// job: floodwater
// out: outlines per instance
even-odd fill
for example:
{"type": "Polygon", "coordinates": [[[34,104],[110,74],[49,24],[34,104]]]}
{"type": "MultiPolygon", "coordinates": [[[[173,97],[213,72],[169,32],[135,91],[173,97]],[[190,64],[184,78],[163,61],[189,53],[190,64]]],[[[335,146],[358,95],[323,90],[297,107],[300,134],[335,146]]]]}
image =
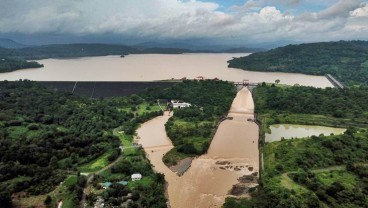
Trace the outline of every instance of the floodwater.
{"type": "Polygon", "coordinates": [[[240,82],[244,79],[248,79],[252,82],[273,82],[279,78],[281,84],[287,84],[292,85],[297,84],[318,87],[332,87],[332,84],[323,76],[316,76],[288,73],[251,72],[227,67],[227,61],[235,57],[246,56],[250,54],[212,54],[205,54],[149,54],[129,55],[124,58],[117,56],[107,56],[66,59],[51,59],[39,60],[40,64],[44,64],[44,68],[19,70],[7,73],[0,73],[0,80],[11,80],[28,79],[38,81],[149,81],[171,79],[180,79],[184,77],[191,79],[199,76],[203,76],[207,78],[218,78],[224,80],[240,82]]]}
{"type": "MultiPolygon", "coordinates": [[[[220,124],[209,148],[208,153],[193,160],[190,168],[183,176],[179,177],[163,164],[162,157],[173,147],[170,140],[166,135],[164,125],[170,117],[166,114],[155,118],[143,124],[137,131],[140,141],[156,171],[163,173],[168,184],[168,194],[171,207],[176,208],[192,208],[221,207],[233,186],[238,183],[238,178],[254,173],[259,171],[258,132],[258,126],[253,122],[247,120],[253,118],[254,104],[251,94],[247,88],[243,88],[237,95],[234,100],[228,116],[232,118],[224,121],[220,124]]],[[[258,185],[254,183],[250,183],[246,186],[251,187],[258,185]]]]}
{"type": "Polygon", "coordinates": [[[265,137],[265,141],[268,142],[280,141],[283,136],[286,139],[297,138],[301,138],[313,136],[317,136],[321,134],[323,134],[327,136],[331,134],[332,133],[336,135],[341,134],[342,134],[347,130],[342,128],[337,128],[322,126],[299,125],[289,124],[278,124],[276,125],[271,125],[270,128],[271,130],[271,134],[266,134],[265,137]]]}

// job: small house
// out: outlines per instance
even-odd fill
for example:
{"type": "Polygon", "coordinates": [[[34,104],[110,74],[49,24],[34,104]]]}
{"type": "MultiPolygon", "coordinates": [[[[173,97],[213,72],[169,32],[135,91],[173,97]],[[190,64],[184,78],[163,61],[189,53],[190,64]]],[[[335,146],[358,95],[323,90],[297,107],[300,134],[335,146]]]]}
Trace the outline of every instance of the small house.
{"type": "Polygon", "coordinates": [[[173,107],[173,108],[177,108],[181,109],[179,108],[189,107],[192,105],[189,103],[184,102],[176,100],[172,100],[171,103],[173,107]]]}
{"type": "Polygon", "coordinates": [[[131,177],[132,181],[137,181],[138,179],[138,181],[142,179],[142,175],[139,173],[134,173],[136,174],[132,174],[131,177]]]}

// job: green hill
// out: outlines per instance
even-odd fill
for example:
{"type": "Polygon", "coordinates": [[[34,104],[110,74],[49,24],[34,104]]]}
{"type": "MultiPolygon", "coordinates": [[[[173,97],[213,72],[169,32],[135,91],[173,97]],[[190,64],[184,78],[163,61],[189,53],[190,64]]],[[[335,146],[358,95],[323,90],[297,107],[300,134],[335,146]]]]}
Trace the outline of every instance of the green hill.
{"type": "Polygon", "coordinates": [[[326,42],[294,45],[290,45],[274,49],[264,52],[254,53],[247,57],[235,58],[229,61],[229,67],[242,69],[252,71],[279,72],[287,72],[308,74],[315,75],[320,75],[331,74],[344,83],[349,85],[356,84],[364,84],[368,83],[368,41],[340,41],[338,42],[326,42]]]}
{"type": "Polygon", "coordinates": [[[19,69],[35,68],[39,68],[43,67],[43,65],[38,63],[38,62],[22,60],[20,59],[10,59],[6,58],[8,59],[0,59],[0,73],[5,72],[10,72],[19,69]]]}

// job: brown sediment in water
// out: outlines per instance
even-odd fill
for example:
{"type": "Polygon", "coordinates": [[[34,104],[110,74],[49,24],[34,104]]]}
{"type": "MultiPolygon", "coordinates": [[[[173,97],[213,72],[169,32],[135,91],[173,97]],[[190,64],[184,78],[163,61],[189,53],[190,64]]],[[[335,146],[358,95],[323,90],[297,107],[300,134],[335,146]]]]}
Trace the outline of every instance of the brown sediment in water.
{"type": "Polygon", "coordinates": [[[210,146],[207,154],[193,160],[189,169],[180,178],[163,163],[162,158],[173,146],[170,140],[166,135],[164,125],[170,117],[166,114],[143,124],[138,131],[140,142],[144,148],[155,170],[165,174],[165,178],[168,183],[168,194],[171,207],[175,208],[210,207],[221,207],[224,202],[226,197],[231,193],[233,186],[237,184],[235,192],[244,194],[249,188],[257,185],[255,180],[244,182],[238,180],[245,177],[258,178],[259,167],[258,140],[258,126],[253,122],[247,120],[254,117],[254,104],[251,94],[247,88],[243,88],[238,93],[232,104],[229,114],[234,119],[223,121],[219,126],[210,146]],[[244,193],[240,191],[243,187],[244,193]]]}

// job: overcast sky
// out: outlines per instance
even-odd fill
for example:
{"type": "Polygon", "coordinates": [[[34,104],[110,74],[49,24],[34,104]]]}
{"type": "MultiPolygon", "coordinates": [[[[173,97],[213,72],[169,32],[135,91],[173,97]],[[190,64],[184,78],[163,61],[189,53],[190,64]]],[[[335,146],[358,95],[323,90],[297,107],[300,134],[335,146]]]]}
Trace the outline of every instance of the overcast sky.
{"type": "Polygon", "coordinates": [[[100,40],[107,41],[112,37],[121,37],[121,39],[142,41],[147,40],[188,40],[192,39],[215,40],[219,42],[241,42],[245,43],[266,42],[285,40],[310,42],[315,41],[361,39],[368,40],[368,2],[363,0],[201,0],[65,0],[0,0],[0,37],[14,34],[32,37],[41,36],[62,36],[71,38],[96,37],[100,40]]]}

